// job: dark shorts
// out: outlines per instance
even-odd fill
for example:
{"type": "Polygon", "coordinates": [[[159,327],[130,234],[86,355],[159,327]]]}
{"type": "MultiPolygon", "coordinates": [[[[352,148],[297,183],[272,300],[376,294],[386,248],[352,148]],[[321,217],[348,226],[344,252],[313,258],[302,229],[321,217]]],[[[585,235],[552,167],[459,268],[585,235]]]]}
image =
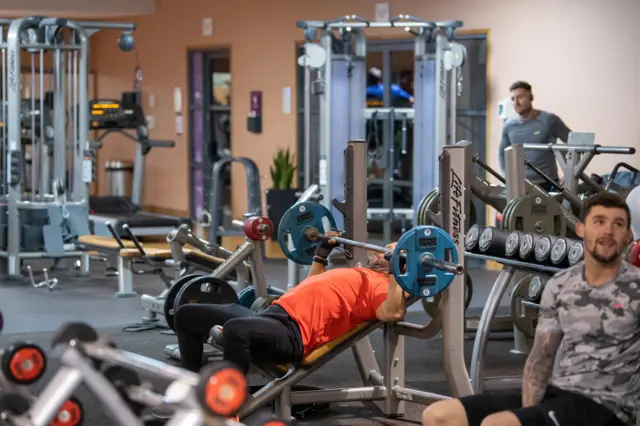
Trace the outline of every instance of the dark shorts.
{"type": "Polygon", "coordinates": [[[519,420],[522,426],[625,426],[612,411],[600,404],[582,395],[572,392],[566,391],[550,386],[541,403],[532,407],[522,408],[522,396],[520,392],[487,394],[482,394],[461,398],[460,400],[465,409],[469,426],[479,426],[485,417],[503,411],[513,412],[519,420]]]}

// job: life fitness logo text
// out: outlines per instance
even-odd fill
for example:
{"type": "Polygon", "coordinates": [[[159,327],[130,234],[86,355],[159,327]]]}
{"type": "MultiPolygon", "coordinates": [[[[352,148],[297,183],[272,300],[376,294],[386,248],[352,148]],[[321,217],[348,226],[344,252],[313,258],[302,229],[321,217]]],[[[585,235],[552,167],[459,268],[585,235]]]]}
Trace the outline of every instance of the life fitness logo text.
{"type": "Polygon", "coordinates": [[[452,168],[451,172],[450,193],[452,206],[451,235],[456,245],[459,245],[459,239],[462,222],[463,207],[461,198],[463,189],[462,186],[462,181],[452,168]]]}

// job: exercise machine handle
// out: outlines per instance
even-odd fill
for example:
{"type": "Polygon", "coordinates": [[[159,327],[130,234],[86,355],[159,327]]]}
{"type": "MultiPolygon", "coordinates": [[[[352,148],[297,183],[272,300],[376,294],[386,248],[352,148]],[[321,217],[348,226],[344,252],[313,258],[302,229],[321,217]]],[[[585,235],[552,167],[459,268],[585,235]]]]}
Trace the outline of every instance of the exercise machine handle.
{"type": "Polygon", "coordinates": [[[494,169],[487,164],[483,162],[478,154],[474,154],[472,160],[480,166],[487,171],[497,179],[504,184],[506,184],[506,179],[501,175],[494,169]]]}
{"type": "Polygon", "coordinates": [[[106,222],[106,226],[114,238],[121,249],[125,249],[126,248],[123,242],[119,236],[115,231],[115,230],[110,222],[106,222]]]}

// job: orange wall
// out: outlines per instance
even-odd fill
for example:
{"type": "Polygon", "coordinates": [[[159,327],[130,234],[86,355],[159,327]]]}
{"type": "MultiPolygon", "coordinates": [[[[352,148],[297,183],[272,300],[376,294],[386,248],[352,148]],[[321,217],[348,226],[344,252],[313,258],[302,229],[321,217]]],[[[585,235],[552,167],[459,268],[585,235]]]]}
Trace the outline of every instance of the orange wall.
{"type": "MultiPolygon", "coordinates": [[[[297,141],[296,114],[282,115],[281,96],[283,87],[292,87],[295,101],[295,43],[303,35],[294,22],[304,19],[330,19],[347,14],[356,14],[373,19],[376,0],[331,0],[308,2],[289,0],[214,2],[207,0],[157,0],[157,14],[137,19],[136,38],[140,63],[144,72],[143,91],[156,97],[155,107],[146,111],[155,116],[157,127],[151,134],[156,139],[176,139],[177,148],[153,150],[148,157],[143,202],[147,206],[186,211],[188,207],[188,135],[177,137],[173,131],[173,87],[183,88],[185,118],[187,113],[187,47],[231,47],[232,97],[232,149],[234,155],[252,157],[263,174],[262,189],[271,186],[268,169],[276,147],[290,146],[295,149],[297,141]],[[246,132],[246,117],[249,110],[249,92],[253,90],[263,90],[263,134],[257,135],[246,132]],[[202,17],[213,17],[214,37],[201,37],[202,17]]],[[[633,0],[543,0],[533,3],[520,0],[393,0],[391,4],[391,15],[405,13],[431,20],[461,19],[466,30],[489,29],[489,74],[488,159],[497,165],[497,146],[501,132],[501,123],[496,114],[497,101],[508,96],[508,84],[517,79],[528,79],[534,86],[537,107],[558,113],[574,131],[595,132],[597,143],[604,145],[637,145],[640,138],[640,120],[635,106],[640,93],[640,53],[636,43],[640,38],[640,28],[635,22],[640,14],[640,2],[633,0]]],[[[100,96],[115,96],[132,86],[135,55],[118,52],[113,32],[95,35],[93,50],[93,68],[97,75],[97,91],[100,96]]],[[[235,215],[246,211],[245,180],[236,172],[233,176],[232,204],[235,215]]],[[[103,148],[100,161],[134,155],[131,143],[114,141],[103,148]]],[[[605,173],[621,157],[605,156],[593,163],[587,171],[605,173]]],[[[623,160],[640,166],[635,156],[623,160]]]]}

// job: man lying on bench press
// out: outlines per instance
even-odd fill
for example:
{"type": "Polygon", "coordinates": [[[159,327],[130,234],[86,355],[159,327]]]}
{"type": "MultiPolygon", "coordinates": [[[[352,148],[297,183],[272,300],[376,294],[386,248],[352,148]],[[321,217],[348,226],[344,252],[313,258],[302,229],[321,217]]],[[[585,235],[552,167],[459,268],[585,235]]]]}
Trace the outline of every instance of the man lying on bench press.
{"type": "MultiPolygon", "coordinates": [[[[310,351],[345,334],[360,323],[377,319],[386,322],[396,322],[402,320],[406,312],[404,292],[395,280],[390,264],[384,253],[376,253],[370,256],[366,265],[353,268],[339,268],[325,272],[328,255],[337,244],[335,240],[324,241],[316,248],[314,260],[307,278],[278,299],[265,310],[255,313],[239,304],[221,305],[187,304],[178,308],[175,314],[175,327],[183,368],[198,372],[202,365],[203,345],[214,326],[223,326],[221,341],[224,351],[224,359],[235,363],[246,374],[249,370],[251,360],[266,360],[280,364],[297,363],[310,351]]],[[[393,250],[395,242],[386,247],[393,250]]],[[[338,233],[327,233],[329,237],[338,233]]]]}

